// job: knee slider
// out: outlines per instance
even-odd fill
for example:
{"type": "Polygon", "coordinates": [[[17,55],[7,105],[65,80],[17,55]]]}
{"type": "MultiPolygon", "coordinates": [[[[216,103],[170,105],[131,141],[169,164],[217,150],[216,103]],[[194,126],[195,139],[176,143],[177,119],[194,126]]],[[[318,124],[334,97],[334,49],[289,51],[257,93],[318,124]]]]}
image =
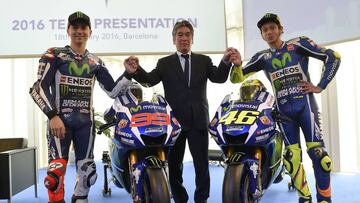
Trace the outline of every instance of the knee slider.
{"type": "Polygon", "coordinates": [[[290,151],[292,150],[286,150],[283,156],[285,158],[283,159],[284,165],[286,170],[291,174],[293,170],[293,166],[291,162],[291,159],[293,155],[294,154],[290,151]]]}
{"type": "Polygon", "coordinates": [[[283,156],[284,160],[283,158],[284,165],[286,170],[291,174],[295,172],[297,172],[293,170],[297,170],[297,169],[301,161],[301,155],[300,157],[301,151],[301,149],[297,147],[291,146],[287,147],[286,148],[283,156]]]}
{"type": "Polygon", "coordinates": [[[64,177],[66,170],[66,160],[62,159],[58,159],[51,161],[48,167],[47,174],[47,175],[44,180],[44,184],[47,189],[55,193],[56,193],[60,190],[64,183],[64,177]]]}
{"type": "Polygon", "coordinates": [[[81,176],[83,177],[84,185],[86,181],[86,184],[89,188],[90,186],[95,184],[97,178],[96,167],[95,163],[93,160],[89,159],[85,159],[78,162],[78,166],[80,166],[81,167],[77,169],[80,170],[79,176],[81,176]]]}
{"type": "Polygon", "coordinates": [[[76,185],[75,194],[77,196],[84,196],[88,193],[90,186],[95,184],[97,178],[96,167],[95,162],[91,159],[86,159],[82,160],[77,161],[77,171],[78,181],[76,185]]]}
{"type": "Polygon", "coordinates": [[[332,161],[329,156],[325,148],[323,147],[315,147],[308,150],[308,153],[310,157],[314,163],[318,163],[322,170],[323,170],[326,172],[330,172],[332,169],[332,161]]]}

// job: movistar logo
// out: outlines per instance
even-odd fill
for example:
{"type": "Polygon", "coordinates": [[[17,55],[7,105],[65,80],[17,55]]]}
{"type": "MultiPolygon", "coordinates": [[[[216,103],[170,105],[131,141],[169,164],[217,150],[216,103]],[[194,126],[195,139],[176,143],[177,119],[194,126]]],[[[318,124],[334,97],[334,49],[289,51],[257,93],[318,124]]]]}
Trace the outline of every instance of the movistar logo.
{"type": "Polygon", "coordinates": [[[282,56],[281,62],[278,58],[276,58],[272,59],[272,66],[276,71],[276,69],[280,69],[285,67],[287,62],[291,62],[292,60],[292,59],[289,53],[287,52],[285,52],[282,56]]]}
{"type": "Polygon", "coordinates": [[[229,106],[224,106],[222,109],[222,111],[228,111],[229,110],[229,106]]]}
{"type": "Polygon", "coordinates": [[[79,68],[75,62],[70,62],[69,67],[69,72],[72,76],[73,75],[73,71],[74,72],[76,76],[82,76],[85,70],[88,75],[90,71],[90,68],[88,64],[84,64],[80,67],[79,68]]]}
{"type": "Polygon", "coordinates": [[[130,110],[131,113],[138,112],[138,111],[143,109],[142,108],[141,106],[137,106],[135,107],[131,107],[130,110]]]}

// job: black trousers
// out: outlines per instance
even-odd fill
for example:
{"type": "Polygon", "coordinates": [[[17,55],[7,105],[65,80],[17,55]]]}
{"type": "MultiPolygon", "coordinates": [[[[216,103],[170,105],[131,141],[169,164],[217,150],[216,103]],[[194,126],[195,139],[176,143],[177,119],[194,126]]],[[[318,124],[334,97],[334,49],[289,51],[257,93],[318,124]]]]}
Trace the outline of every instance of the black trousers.
{"type": "Polygon", "coordinates": [[[187,138],[189,147],[193,160],[195,171],[195,177],[196,189],[194,195],[194,199],[196,203],[201,203],[205,202],[209,196],[210,186],[210,180],[208,158],[208,152],[209,138],[207,130],[190,129],[186,131],[182,131],[174,146],[170,150],[168,155],[169,167],[169,176],[171,188],[174,199],[176,203],[183,203],[187,202],[189,198],[186,190],[183,184],[183,180],[182,176],[183,170],[183,161],[185,149],[186,141],[187,138]]]}

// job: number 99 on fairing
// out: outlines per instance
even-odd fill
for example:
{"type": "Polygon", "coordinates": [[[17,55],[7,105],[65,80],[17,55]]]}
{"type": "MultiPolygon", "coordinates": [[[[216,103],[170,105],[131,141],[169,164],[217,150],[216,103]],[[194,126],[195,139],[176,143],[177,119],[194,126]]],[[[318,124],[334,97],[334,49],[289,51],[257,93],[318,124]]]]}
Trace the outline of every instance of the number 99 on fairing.
{"type": "Polygon", "coordinates": [[[152,125],[169,125],[170,123],[170,119],[168,114],[162,113],[140,113],[138,114],[133,115],[132,114],[130,127],[138,127],[152,125]]]}

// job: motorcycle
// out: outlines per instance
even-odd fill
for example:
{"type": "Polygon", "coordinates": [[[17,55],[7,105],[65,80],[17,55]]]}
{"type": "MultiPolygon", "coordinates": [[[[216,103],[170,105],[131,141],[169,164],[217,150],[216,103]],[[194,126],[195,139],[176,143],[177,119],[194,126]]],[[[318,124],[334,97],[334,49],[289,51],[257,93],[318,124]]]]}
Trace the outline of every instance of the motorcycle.
{"type": "Polygon", "coordinates": [[[269,92],[264,91],[259,93],[256,100],[243,102],[238,100],[232,100],[230,95],[225,96],[214,117],[210,123],[208,130],[214,140],[220,147],[225,159],[225,167],[222,192],[222,199],[224,203],[232,203],[237,202],[244,203],[259,202],[265,191],[272,183],[281,182],[284,168],[282,164],[282,152],[283,148],[282,135],[277,129],[276,123],[281,121],[283,118],[279,113],[273,110],[274,98],[269,92]]]}
{"type": "Polygon", "coordinates": [[[152,102],[144,101],[140,102],[129,89],[125,93],[117,97],[112,107],[104,116],[107,123],[99,128],[98,134],[100,134],[106,129],[115,125],[114,135],[111,139],[109,152],[103,152],[104,174],[105,174],[103,196],[111,195],[111,190],[108,185],[107,172],[109,170],[112,177],[111,179],[117,187],[126,189],[131,195],[134,202],[170,203],[171,197],[168,176],[168,167],[166,155],[170,147],[173,146],[181,130],[181,126],[173,114],[172,110],[166,100],[160,95],[154,95],[152,102]]]}

